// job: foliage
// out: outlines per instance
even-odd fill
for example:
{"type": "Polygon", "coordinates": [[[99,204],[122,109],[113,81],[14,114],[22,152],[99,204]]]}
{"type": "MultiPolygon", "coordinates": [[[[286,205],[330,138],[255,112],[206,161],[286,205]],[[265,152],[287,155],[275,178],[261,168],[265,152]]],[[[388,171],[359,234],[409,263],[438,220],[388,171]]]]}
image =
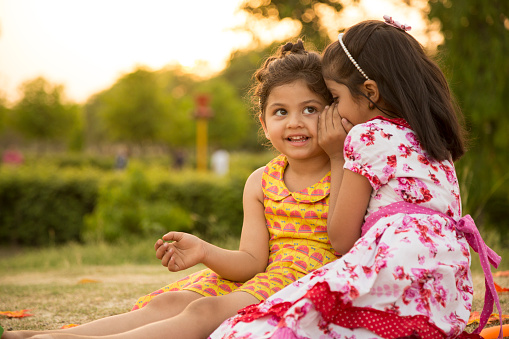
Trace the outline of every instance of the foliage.
{"type": "Polygon", "coordinates": [[[233,86],[219,77],[199,81],[175,68],[152,71],[140,68],[121,78],[109,89],[91,98],[86,106],[86,129],[87,141],[93,144],[109,142],[120,142],[139,145],[164,144],[172,148],[177,148],[193,146],[196,138],[194,115],[195,107],[195,95],[206,94],[212,97],[211,108],[216,114],[210,121],[209,129],[211,145],[227,149],[237,148],[248,130],[249,118],[246,106],[238,96],[233,86]],[[230,133],[223,133],[226,129],[230,133]]]}
{"type": "Polygon", "coordinates": [[[6,99],[2,96],[0,94],[0,135],[6,128],[6,121],[9,110],[6,105],[6,99]]]}
{"type": "Polygon", "coordinates": [[[249,125],[251,117],[246,106],[238,97],[235,88],[222,78],[215,77],[197,85],[195,93],[209,93],[211,98],[210,105],[213,111],[214,115],[209,122],[209,143],[212,148],[219,148],[236,149],[245,137],[248,132],[249,125]]]}
{"type": "Polygon", "coordinates": [[[125,180],[118,182],[114,181],[105,183],[99,190],[99,195],[96,207],[93,213],[85,218],[86,227],[84,231],[85,239],[105,240],[111,242],[135,236],[148,236],[157,237],[166,232],[170,226],[172,230],[191,232],[192,221],[189,212],[167,201],[161,200],[154,200],[150,198],[153,188],[141,170],[133,167],[127,174],[125,180]]]}
{"type": "MultiPolygon", "coordinates": [[[[340,0],[267,0],[263,1],[255,0],[246,0],[240,8],[256,19],[267,18],[265,19],[283,20],[287,18],[294,20],[301,24],[301,30],[298,36],[304,37],[307,42],[311,43],[319,50],[323,49],[330,41],[328,37],[327,30],[323,25],[321,12],[332,12],[336,13],[342,10],[343,6],[340,0]]],[[[358,3],[358,0],[353,1],[358,3]]]]}
{"type": "Polygon", "coordinates": [[[145,142],[153,142],[157,139],[161,126],[161,122],[166,120],[167,109],[162,95],[160,95],[161,89],[157,82],[156,73],[143,69],[138,69],[133,72],[125,75],[118,80],[109,90],[102,93],[96,98],[102,102],[98,109],[97,115],[102,121],[101,125],[107,132],[107,138],[111,141],[121,141],[138,144],[142,144],[145,142]]]}
{"type": "Polygon", "coordinates": [[[253,170],[263,165],[273,156],[269,153],[247,155],[232,153],[231,158],[231,175],[220,178],[210,173],[197,173],[193,171],[170,171],[158,161],[148,158],[130,161],[127,172],[112,171],[112,159],[83,157],[72,154],[67,157],[46,156],[38,158],[27,157],[25,164],[18,167],[0,166],[0,245],[17,244],[35,246],[97,240],[116,242],[128,238],[144,236],[157,237],[170,230],[188,231],[211,241],[230,235],[240,235],[243,218],[242,197],[245,180],[253,170]]]}
{"type": "Polygon", "coordinates": [[[22,98],[15,105],[12,110],[10,120],[14,129],[24,135],[27,139],[46,144],[50,142],[61,142],[66,140],[78,122],[80,110],[78,105],[64,103],[63,96],[63,86],[59,85],[52,85],[41,76],[33,80],[25,82],[21,87],[22,93],[22,98]]]}
{"type": "Polygon", "coordinates": [[[95,204],[97,188],[98,176],[90,172],[58,172],[50,168],[37,167],[33,169],[23,167],[19,168],[2,168],[0,172],[0,243],[7,244],[12,243],[28,245],[44,245],[60,243],[79,239],[80,231],[82,227],[84,215],[91,212],[95,204]]]}
{"type": "Polygon", "coordinates": [[[440,20],[444,41],[438,49],[452,89],[465,115],[471,143],[469,152],[457,165],[461,180],[465,186],[463,190],[465,210],[482,223],[493,225],[501,231],[506,232],[505,216],[500,212],[509,210],[509,182],[507,174],[509,163],[507,130],[509,129],[509,118],[505,112],[507,108],[505,98],[509,97],[509,64],[506,57],[509,53],[509,2],[502,0],[487,2],[480,0],[434,0],[429,2],[430,8],[429,19],[440,20]]]}
{"type": "Polygon", "coordinates": [[[248,122],[247,130],[242,141],[242,145],[244,149],[261,150],[262,147],[258,137],[259,123],[256,117],[257,111],[257,107],[253,105],[253,102],[250,91],[254,83],[253,74],[262,64],[266,58],[274,53],[281,43],[277,42],[260,49],[242,50],[236,51],[231,55],[226,67],[217,77],[233,85],[236,90],[238,97],[243,99],[244,105],[250,109],[250,113],[245,112],[251,116],[248,122]]]}
{"type": "Polygon", "coordinates": [[[37,166],[54,167],[56,171],[69,169],[88,170],[95,171],[97,170],[108,171],[114,168],[114,157],[112,156],[85,154],[81,152],[69,152],[65,153],[48,153],[43,156],[36,156],[30,153],[25,154],[25,160],[28,165],[32,164],[37,166]]]}

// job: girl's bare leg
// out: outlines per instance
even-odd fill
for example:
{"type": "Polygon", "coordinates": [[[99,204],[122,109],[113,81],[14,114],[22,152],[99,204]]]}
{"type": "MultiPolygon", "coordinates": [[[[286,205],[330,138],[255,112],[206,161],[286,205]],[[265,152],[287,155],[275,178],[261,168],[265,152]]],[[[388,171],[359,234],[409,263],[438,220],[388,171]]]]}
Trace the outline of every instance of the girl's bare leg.
{"type": "Polygon", "coordinates": [[[195,292],[189,291],[176,291],[163,293],[155,297],[143,308],[133,311],[100,319],[75,327],[67,329],[61,329],[46,331],[8,331],[3,334],[1,339],[19,339],[28,338],[38,334],[55,334],[59,333],[64,334],[68,334],[94,336],[102,336],[125,332],[145,325],[154,322],[173,317],[181,312],[192,302],[203,297],[195,292]]]}
{"type": "MultiPolygon", "coordinates": [[[[142,338],[161,339],[184,338],[188,339],[201,338],[206,338],[226,319],[236,314],[238,310],[246,306],[260,302],[255,297],[245,292],[234,292],[225,296],[201,298],[191,303],[179,314],[171,318],[150,323],[140,327],[121,333],[101,337],[101,339],[137,339],[142,338]]],[[[93,338],[93,336],[87,335],[78,335],[60,332],[54,334],[34,336],[32,339],[47,339],[51,338],[66,339],[93,338]]]]}

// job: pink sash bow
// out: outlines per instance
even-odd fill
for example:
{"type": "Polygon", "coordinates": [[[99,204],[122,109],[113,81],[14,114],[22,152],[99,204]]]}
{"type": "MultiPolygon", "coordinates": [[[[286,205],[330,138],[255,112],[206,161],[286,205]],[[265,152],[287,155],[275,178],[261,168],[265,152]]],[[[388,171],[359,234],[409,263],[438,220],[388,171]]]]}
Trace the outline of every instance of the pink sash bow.
{"type": "Polygon", "coordinates": [[[471,216],[467,215],[456,221],[450,217],[443,213],[424,207],[418,205],[400,201],[381,208],[368,217],[362,227],[362,236],[381,218],[401,213],[408,214],[414,214],[439,215],[449,220],[455,225],[457,230],[463,233],[468,243],[474,251],[479,254],[480,261],[485,277],[486,292],[485,293],[485,301],[480,319],[480,323],[474,333],[479,333],[485,326],[493,310],[494,303],[496,303],[500,318],[500,331],[499,338],[502,338],[502,321],[501,317],[502,313],[497,292],[496,291],[492,274],[490,268],[490,262],[496,269],[502,258],[485,244],[471,216]]]}

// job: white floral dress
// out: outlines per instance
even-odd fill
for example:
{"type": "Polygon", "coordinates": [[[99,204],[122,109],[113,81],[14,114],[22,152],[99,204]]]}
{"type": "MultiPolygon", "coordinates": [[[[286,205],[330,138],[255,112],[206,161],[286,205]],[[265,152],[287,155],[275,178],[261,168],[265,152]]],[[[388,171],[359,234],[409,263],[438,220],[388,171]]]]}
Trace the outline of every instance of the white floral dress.
{"type": "Polygon", "coordinates": [[[431,159],[421,147],[414,133],[405,121],[376,118],[351,129],[344,143],[345,168],[368,178],[373,188],[362,236],[348,253],[341,258],[319,269],[290,285],[260,304],[247,307],[221,325],[209,338],[346,338],[350,339],[373,338],[445,338],[456,337],[463,332],[470,314],[473,292],[470,270],[470,253],[465,234],[457,229],[456,225],[461,216],[461,205],[459,187],[453,163],[449,161],[438,162],[431,159]]]}

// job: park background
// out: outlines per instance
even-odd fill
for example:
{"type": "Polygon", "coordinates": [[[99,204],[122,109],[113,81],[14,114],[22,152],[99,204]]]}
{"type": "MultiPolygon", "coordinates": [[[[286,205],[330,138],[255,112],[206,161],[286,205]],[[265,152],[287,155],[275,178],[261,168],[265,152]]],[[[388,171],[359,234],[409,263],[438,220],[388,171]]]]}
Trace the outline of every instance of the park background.
{"type": "MultiPolygon", "coordinates": [[[[48,299],[68,300],[61,284],[84,274],[97,277],[97,267],[110,267],[103,272],[134,270],[142,273],[155,265],[152,243],[167,230],[189,231],[217,244],[236,248],[242,223],[242,189],[247,176],[274,156],[261,137],[249,93],[253,73],[282,43],[302,38],[308,48],[321,50],[337,37],[337,32],[362,19],[381,19],[385,13],[413,27],[411,33],[437,58],[464,113],[469,137],[469,151],[456,165],[460,181],[464,214],[471,214],[487,243],[504,257],[508,257],[509,231],[506,220],[509,209],[509,116],[506,111],[509,95],[509,2],[505,0],[382,0],[299,0],[197,1],[190,7],[180,7],[185,1],[105,2],[32,1],[0,0],[0,150],[4,158],[0,170],[0,268],[5,283],[0,284],[0,307],[31,308],[20,301],[38,291],[26,281],[46,272],[60,278],[44,280],[57,288],[42,289],[40,308],[48,308],[48,299]],[[212,170],[211,155],[219,149],[229,152],[229,172],[220,174],[212,170]],[[21,24],[27,25],[18,40],[11,37],[7,23],[16,19],[3,13],[27,14],[21,24]],[[203,124],[207,126],[205,167],[200,167],[199,144],[203,147],[203,124]],[[98,27],[105,41],[86,37],[98,27]],[[39,59],[48,61],[49,70],[34,66],[39,59]],[[137,56],[132,63],[123,57],[127,54],[137,56]],[[58,46],[71,48],[50,54],[58,46]],[[205,111],[212,114],[205,119],[198,116],[205,111]],[[185,19],[178,25],[161,24],[175,21],[185,19]],[[219,21],[229,27],[214,28],[219,21]],[[34,51],[23,49],[33,43],[34,51]],[[18,75],[8,71],[22,69],[18,75]]],[[[138,277],[123,294],[123,307],[148,290],[138,277]]],[[[83,310],[81,322],[105,314],[83,310]]],[[[474,255],[473,272],[481,272],[474,255]]],[[[154,289],[165,280],[150,280],[154,289]]],[[[509,264],[503,260],[501,269],[509,269],[509,264]]],[[[36,323],[40,328],[53,325],[36,323]]]]}

